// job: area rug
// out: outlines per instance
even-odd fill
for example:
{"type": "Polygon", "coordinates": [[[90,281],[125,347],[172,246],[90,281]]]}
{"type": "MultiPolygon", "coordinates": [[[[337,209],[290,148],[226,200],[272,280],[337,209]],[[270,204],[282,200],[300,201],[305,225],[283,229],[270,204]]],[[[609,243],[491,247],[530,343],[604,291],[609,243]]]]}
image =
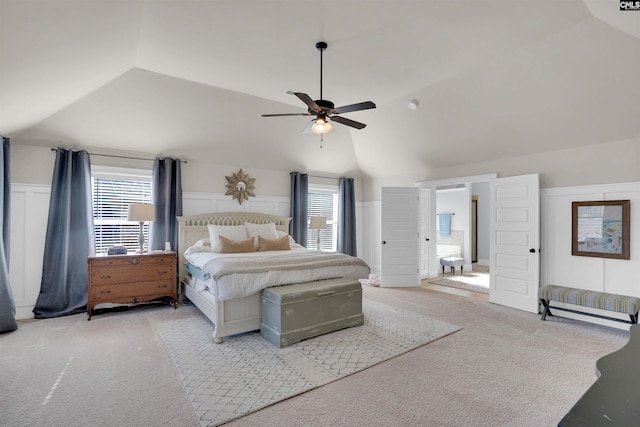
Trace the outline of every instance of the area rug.
{"type": "Polygon", "coordinates": [[[489,292],[488,279],[486,274],[482,275],[471,273],[466,273],[460,276],[453,276],[450,278],[441,278],[430,280],[427,283],[467,290],[477,292],[488,294],[489,292]]]}
{"type": "Polygon", "coordinates": [[[185,318],[160,321],[156,326],[182,378],[184,387],[202,426],[215,426],[288,398],[347,376],[431,342],[461,329],[457,326],[414,312],[364,299],[363,308],[365,322],[363,326],[345,329],[303,341],[292,346],[279,349],[261,337],[258,331],[228,337],[220,344],[214,344],[211,337],[214,325],[193,306],[185,306],[182,310],[192,310],[192,314],[185,318]]]}

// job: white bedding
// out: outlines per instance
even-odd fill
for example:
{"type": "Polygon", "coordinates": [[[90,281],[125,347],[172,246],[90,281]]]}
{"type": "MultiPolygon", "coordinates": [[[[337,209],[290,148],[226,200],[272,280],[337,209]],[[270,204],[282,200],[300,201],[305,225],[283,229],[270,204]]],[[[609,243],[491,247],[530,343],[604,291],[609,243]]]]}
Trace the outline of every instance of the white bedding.
{"type": "Polygon", "coordinates": [[[249,296],[267,287],[281,285],[339,277],[347,277],[357,279],[367,278],[370,271],[369,267],[360,259],[339,253],[311,251],[303,248],[296,248],[286,251],[253,252],[238,254],[224,254],[208,252],[185,253],[186,260],[211,276],[208,280],[199,279],[190,281],[195,291],[200,293],[208,288],[222,301],[249,296]],[[255,261],[255,265],[276,265],[294,256],[298,263],[306,268],[294,268],[283,267],[266,271],[262,268],[258,268],[253,271],[249,267],[229,274],[225,262],[236,263],[248,260],[255,261]],[[317,261],[319,265],[307,268],[317,261]]]}

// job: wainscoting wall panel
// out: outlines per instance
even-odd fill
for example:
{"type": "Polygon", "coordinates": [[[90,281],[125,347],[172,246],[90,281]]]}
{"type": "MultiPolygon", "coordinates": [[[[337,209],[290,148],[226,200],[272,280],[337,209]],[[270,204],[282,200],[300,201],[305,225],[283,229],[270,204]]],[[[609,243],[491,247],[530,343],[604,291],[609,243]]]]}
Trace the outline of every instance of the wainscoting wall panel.
{"type": "Polygon", "coordinates": [[[640,225],[640,182],[628,183],[543,189],[541,193],[541,286],[550,284],[640,297],[640,286],[637,279],[640,268],[640,234],[636,231],[640,225]],[[631,200],[631,239],[630,243],[631,255],[629,260],[576,256],[571,255],[572,221],[570,204],[574,201],[598,201],[601,200],[631,200]]]}
{"type": "Polygon", "coordinates": [[[12,184],[11,189],[11,219],[9,276],[16,307],[16,318],[21,319],[34,317],[32,311],[40,291],[45,239],[48,216],[50,193],[50,186],[19,184],[12,184]]]}
{"type": "MultiPolygon", "coordinates": [[[[358,232],[358,255],[369,264],[372,273],[379,274],[381,270],[381,201],[362,202],[359,206],[360,215],[358,219],[362,218],[363,226],[363,230],[358,232]]],[[[356,209],[358,212],[358,205],[356,209]]]]}
{"type": "MultiPolygon", "coordinates": [[[[640,287],[636,280],[640,265],[640,233],[631,233],[631,260],[621,260],[571,256],[571,201],[631,199],[631,230],[640,227],[640,183],[619,184],[541,189],[541,285],[554,284],[631,295],[640,297],[640,287]]],[[[19,320],[32,317],[32,310],[39,293],[50,192],[50,186],[19,184],[11,184],[11,219],[10,278],[19,320]]],[[[183,213],[187,215],[217,211],[254,211],[285,216],[289,216],[289,198],[278,196],[259,196],[246,201],[242,205],[223,194],[189,192],[183,194],[183,213]]],[[[356,202],[357,245],[358,255],[369,264],[373,273],[379,273],[381,264],[381,206],[379,201],[356,202]]]]}

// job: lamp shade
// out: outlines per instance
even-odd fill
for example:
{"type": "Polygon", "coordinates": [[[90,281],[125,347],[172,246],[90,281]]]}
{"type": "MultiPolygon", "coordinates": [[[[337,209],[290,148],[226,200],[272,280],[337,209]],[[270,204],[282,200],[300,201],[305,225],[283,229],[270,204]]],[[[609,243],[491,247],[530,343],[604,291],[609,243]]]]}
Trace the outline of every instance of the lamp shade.
{"type": "Polygon", "coordinates": [[[327,119],[319,118],[318,118],[313,125],[311,129],[311,132],[315,134],[325,134],[331,132],[333,129],[332,125],[331,125],[327,119]]]}
{"type": "Polygon", "coordinates": [[[314,216],[310,218],[310,223],[309,228],[312,229],[318,230],[322,230],[327,228],[326,225],[327,225],[325,217],[318,216],[314,216]]]}
{"type": "Polygon", "coordinates": [[[129,204],[128,215],[128,221],[135,221],[140,222],[153,221],[155,218],[154,211],[154,207],[152,204],[140,203],[133,203],[129,204]]]}

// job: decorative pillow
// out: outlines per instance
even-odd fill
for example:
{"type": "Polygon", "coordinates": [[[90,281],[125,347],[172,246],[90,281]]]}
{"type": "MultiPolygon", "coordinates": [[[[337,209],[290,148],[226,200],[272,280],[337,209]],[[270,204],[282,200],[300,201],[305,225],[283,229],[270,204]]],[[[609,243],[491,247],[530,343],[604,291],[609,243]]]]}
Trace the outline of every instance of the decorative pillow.
{"type": "Polygon", "coordinates": [[[280,238],[284,236],[288,236],[289,238],[289,242],[291,246],[297,244],[294,238],[285,232],[278,230],[277,229],[277,234],[278,238],[280,238]]]}
{"type": "Polygon", "coordinates": [[[210,236],[211,247],[211,251],[218,253],[220,252],[219,245],[219,236],[223,236],[227,238],[232,240],[239,241],[245,240],[249,237],[244,226],[231,226],[215,225],[209,224],[208,228],[210,236]]]}
{"type": "Polygon", "coordinates": [[[291,249],[289,241],[288,235],[275,239],[268,239],[258,235],[258,251],[266,251],[287,250],[291,249]]]}
{"type": "Polygon", "coordinates": [[[252,238],[240,241],[232,240],[220,235],[219,238],[219,253],[240,253],[253,252],[255,251],[254,244],[254,239],[252,238]]]}

